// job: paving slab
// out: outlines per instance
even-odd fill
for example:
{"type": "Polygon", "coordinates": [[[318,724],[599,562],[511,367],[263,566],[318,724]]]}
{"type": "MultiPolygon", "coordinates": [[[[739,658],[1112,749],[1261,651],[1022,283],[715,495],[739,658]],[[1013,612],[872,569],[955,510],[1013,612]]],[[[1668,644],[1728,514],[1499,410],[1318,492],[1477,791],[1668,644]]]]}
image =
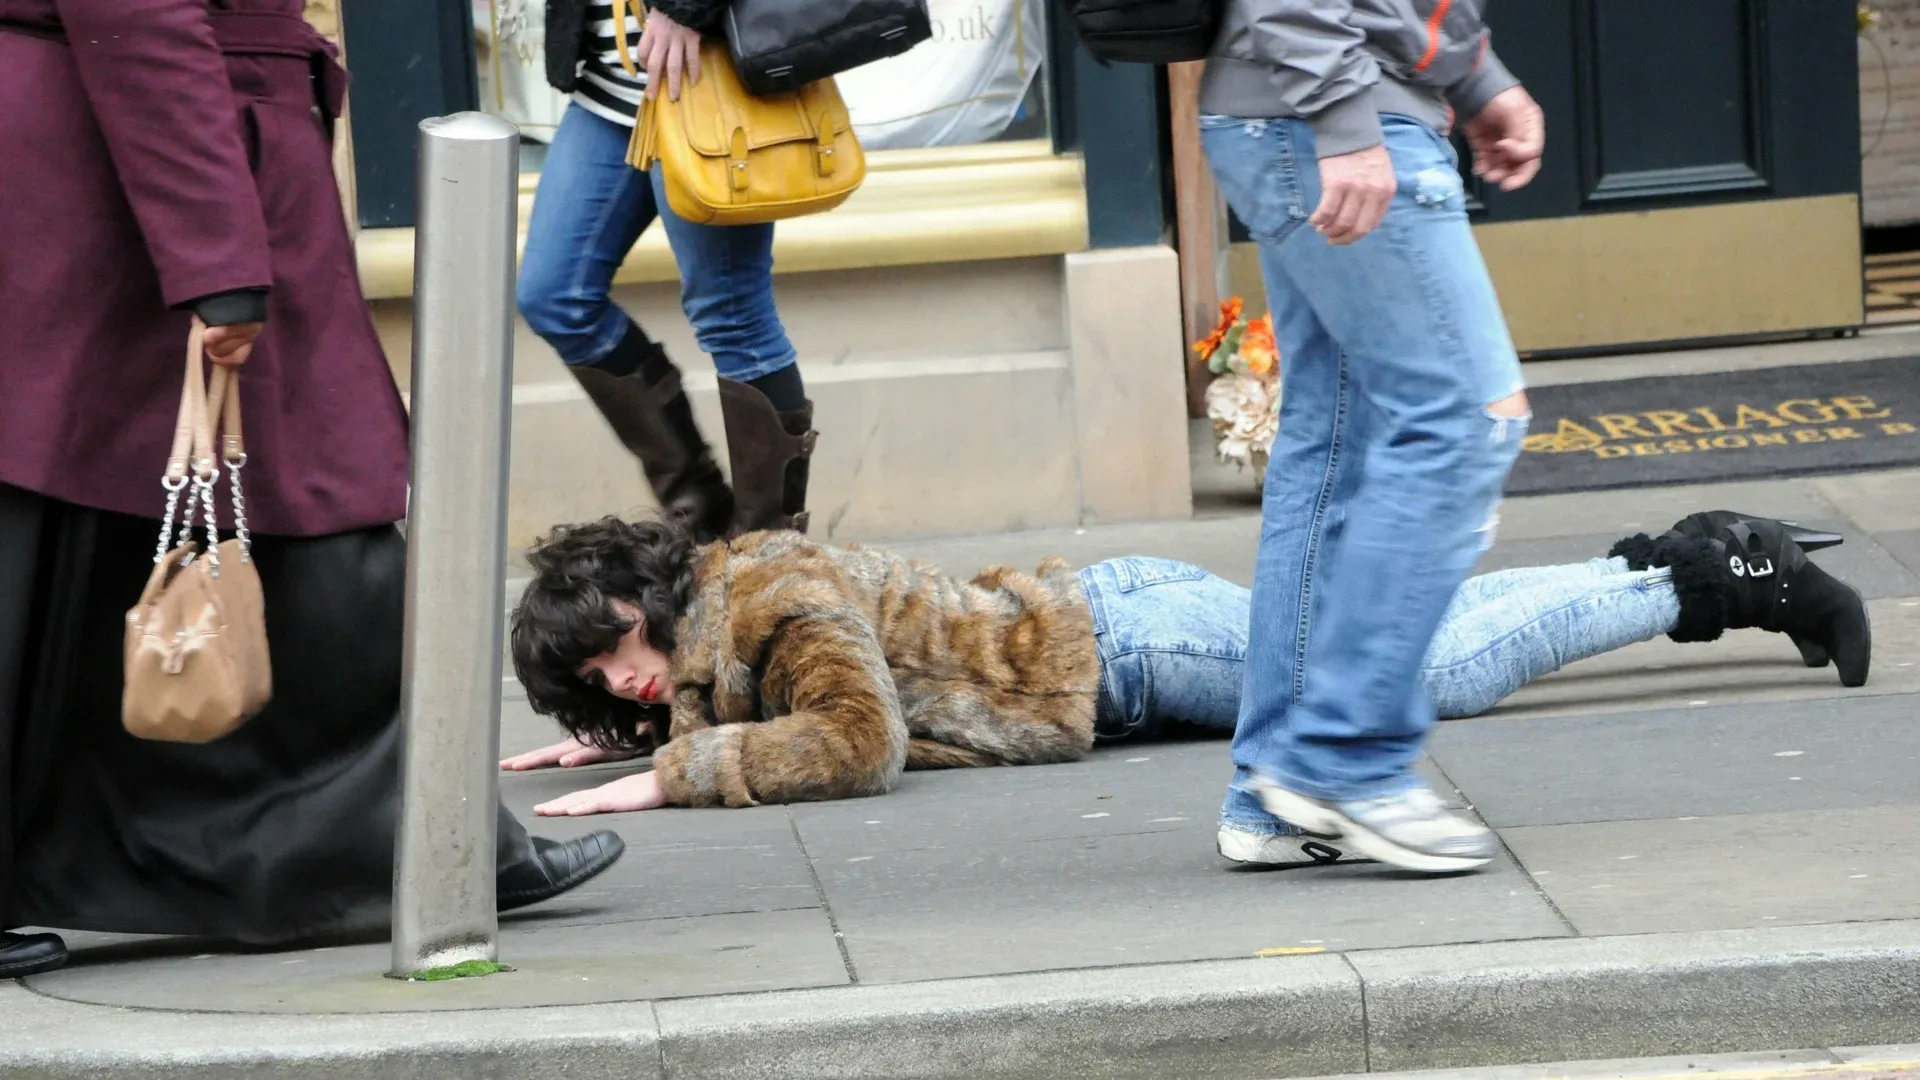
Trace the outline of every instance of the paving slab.
{"type": "Polygon", "coordinates": [[[1911,572],[1920,575],[1920,529],[1905,529],[1877,533],[1874,538],[1888,553],[1894,559],[1911,572]]]}
{"type": "Polygon", "coordinates": [[[1828,699],[1844,702],[1888,695],[1920,693],[1920,599],[1892,598],[1868,603],[1874,634],[1874,663],[1867,686],[1851,689],[1840,686],[1834,668],[1806,669],[1790,641],[1781,635],[1752,630],[1730,632],[1716,642],[1679,644],[1661,637],[1578,662],[1526,686],[1485,714],[1484,718],[1522,718],[1679,709],[1739,702],[1762,704],[1828,699]]]}
{"type": "Polygon", "coordinates": [[[1816,490],[1840,512],[1864,529],[1874,533],[1920,529],[1920,468],[1868,472],[1819,478],[1811,482],[1816,490]]]}
{"type": "Polygon", "coordinates": [[[658,1005],[664,1067],[675,1080],[819,1080],[885,1076],[893,1080],[1154,1080],[1294,1076],[1364,1068],[1364,1010],[1358,982],[1348,966],[1334,957],[1303,957],[1011,976],[908,986],[865,986],[838,991],[773,994],[734,1000],[667,1002],[658,1005]]]}
{"type": "Polygon", "coordinates": [[[1920,726],[1913,721],[1920,699],[1903,695],[1757,706],[1739,705],[1585,718],[1453,721],[1437,726],[1429,752],[1485,819],[1496,828],[1902,805],[1920,802],[1920,726]]]}
{"type": "Polygon", "coordinates": [[[1583,936],[1833,922],[1920,918],[1920,865],[1912,857],[1920,847],[1920,803],[1903,805],[1661,820],[1592,823],[1502,830],[1502,839],[1560,911],[1583,936]]]}
{"type": "Polygon", "coordinates": [[[1098,749],[1080,762],[1046,766],[1044,778],[1034,776],[1031,767],[991,768],[906,773],[897,789],[880,798],[794,805],[790,810],[809,853],[823,864],[867,859],[886,852],[1051,840],[1110,837],[1140,833],[1205,830],[1209,840],[1232,769],[1226,737],[1175,743],[1146,743],[1098,749]]]}
{"type": "Polygon", "coordinates": [[[629,845],[629,854],[605,873],[577,889],[522,916],[552,926],[590,924],[819,907],[819,897],[805,857],[795,839],[784,807],[758,807],[722,812],[681,809],[585,818],[535,818],[530,806],[570,790],[598,784],[635,770],[631,764],[505,776],[501,787],[507,803],[533,834],[564,840],[597,829],[614,828],[629,845]]]}
{"type": "Polygon", "coordinates": [[[368,1013],[469,1010],[632,1001],[846,984],[848,977],[825,913],[807,910],[555,927],[516,921],[503,923],[500,950],[515,970],[490,977],[419,983],[384,978],[390,950],[384,943],[273,953],[200,953],[97,963],[84,951],[77,951],[69,968],[25,980],[35,992],[64,1000],[125,1007],[236,1013],[368,1013]]]}
{"type": "MultiPolygon", "coordinates": [[[[984,770],[1026,782],[1035,799],[989,797],[954,800],[959,826],[930,828],[926,840],[914,840],[928,803],[893,811],[883,798],[856,804],[882,824],[863,827],[808,807],[801,829],[855,969],[863,982],[898,982],[1041,970],[1250,956],[1272,948],[1347,949],[1563,934],[1568,928],[1508,860],[1479,875],[1433,881],[1368,863],[1249,872],[1219,859],[1212,846],[1218,807],[1227,771],[1224,742],[1161,748],[1149,762],[1111,767],[1119,752],[1104,752],[1098,765],[1061,777],[1056,783],[1086,793],[1060,813],[1057,793],[1042,794],[1033,769],[984,770]],[[883,839],[895,826],[906,826],[907,839],[883,839]],[[1185,793],[1168,791],[1167,780],[1186,780],[1185,793]]],[[[963,772],[926,774],[936,795],[968,779],[963,772]]]]}
{"type": "Polygon", "coordinates": [[[1348,954],[1366,989],[1369,1067],[1376,1070],[1485,1066],[1551,1061],[1801,1048],[1849,1042],[1844,1032],[1855,1031],[1859,1043],[1888,1044],[1911,1041],[1920,1033],[1920,953],[1914,923],[1904,922],[1494,943],[1348,954]]]}

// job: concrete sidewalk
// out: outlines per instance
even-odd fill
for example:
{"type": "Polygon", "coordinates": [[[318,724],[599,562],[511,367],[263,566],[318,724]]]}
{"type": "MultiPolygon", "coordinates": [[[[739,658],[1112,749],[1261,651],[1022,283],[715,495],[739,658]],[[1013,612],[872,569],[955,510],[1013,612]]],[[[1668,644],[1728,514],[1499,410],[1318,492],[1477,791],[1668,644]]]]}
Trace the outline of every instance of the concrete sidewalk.
{"type": "MultiPolygon", "coordinates": [[[[1229,764],[1221,741],[1124,747],[1061,766],[909,774],[897,792],[872,800],[540,822],[547,836],[613,826],[631,846],[624,862],[580,891],[506,923],[501,952],[517,971],[458,983],[402,984],[380,978],[387,950],[378,942],[288,953],[236,953],[193,942],[72,935],[74,966],[0,991],[0,1076],[541,1076],[596,1077],[1267,1077],[1681,1053],[1920,1041],[1920,807],[1920,472],[1536,498],[1511,502],[1486,568],[1590,558],[1627,531],[1657,531],[1691,510],[1731,507],[1843,530],[1848,543],[1816,558],[1869,596],[1877,636],[1871,684],[1846,692],[1830,670],[1805,670],[1785,638],[1747,630],[1708,646],[1655,641],[1581,664],[1530,687],[1488,717],[1442,724],[1423,768],[1500,832],[1506,852],[1487,874],[1423,880],[1364,863],[1262,873],[1231,868],[1212,852],[1214,820],[1229,764]]],[[[1080,563],[1133,552],[1186,558],[1246,582],[1258,523],[1244,513],[1182,523],[896,545],[960,571],[1061,553],[1080,563]]],[[[629,766],[504,777],[503,788],[517,810],[629,766]]],[[[551,740],[554,731],[510,695],[502,743],[513,751],[551,740]]]]}

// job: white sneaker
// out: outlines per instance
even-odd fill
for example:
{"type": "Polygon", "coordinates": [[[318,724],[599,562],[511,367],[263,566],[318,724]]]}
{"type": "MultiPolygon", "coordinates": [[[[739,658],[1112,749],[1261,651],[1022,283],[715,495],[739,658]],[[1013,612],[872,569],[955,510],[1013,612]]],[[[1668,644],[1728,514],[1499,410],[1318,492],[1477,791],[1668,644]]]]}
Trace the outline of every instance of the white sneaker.
{"type": "Polygon", "coordinates": [[[1280,835],[1235,828],[1223,825],[1217,830],[1217,850],[1221,856],[1236,863],[1277,867],[1328,864],[1341,860],[1354,861],[1354,855],[1333,846],[1325,839],[1306,835],[1280,835]]]}
{"type": "Polygon", "coordinates": [[[1361,854],[1404,869],[1428,873],[1454,873],[1478,869],[1491,861],[1497,846],[1489,829],[1450,811],[1435,793],[1423,786],[1379,798],[1341,802],[1316,799],[1290,791],[1260,777],[1254,787],[1266,811],[1304,829],[1334,837],[1361,854]]]}

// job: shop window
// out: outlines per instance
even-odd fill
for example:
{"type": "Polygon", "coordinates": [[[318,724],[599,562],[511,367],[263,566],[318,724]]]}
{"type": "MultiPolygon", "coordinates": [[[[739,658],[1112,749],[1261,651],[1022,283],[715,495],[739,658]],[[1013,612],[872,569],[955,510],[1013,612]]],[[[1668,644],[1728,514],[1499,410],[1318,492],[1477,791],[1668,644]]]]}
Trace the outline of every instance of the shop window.
{"type": "MultiPolygon", "coordinates": [[[[934,36],[905,54],[842,74],[838,81],[864,146],[871,150],[910,149],[1049,137],[1045,0],[928,0],[934,36]]],[[[546,84],[544,58],[544,3],[539,0],[471,0],[480,106],[517,124],[523,133],[522,168],[536,171],[569,100],[546,84]]]]}

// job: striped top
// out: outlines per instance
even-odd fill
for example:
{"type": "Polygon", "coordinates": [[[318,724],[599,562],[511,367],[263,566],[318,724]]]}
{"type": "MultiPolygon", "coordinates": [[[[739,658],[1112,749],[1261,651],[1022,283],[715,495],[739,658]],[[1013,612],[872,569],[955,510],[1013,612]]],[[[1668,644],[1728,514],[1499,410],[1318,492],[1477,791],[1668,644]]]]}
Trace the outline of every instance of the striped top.
{"type": "MultiPolygon", "coordinates": [[[[615,37],[612,2],[590,4],[587,9],[588,35],[584,60],[573,98],[581,107],[605,119],[629,127],[634,126],[643,95],[646,80],[644,70],[631,77],[622,65],[615,37]]],[[[630,55],[637,67],[641,62],[639,51],[641,22],[637,12],[645,9],[637,0],[629,5],[625,30],[630,55]]]]}

